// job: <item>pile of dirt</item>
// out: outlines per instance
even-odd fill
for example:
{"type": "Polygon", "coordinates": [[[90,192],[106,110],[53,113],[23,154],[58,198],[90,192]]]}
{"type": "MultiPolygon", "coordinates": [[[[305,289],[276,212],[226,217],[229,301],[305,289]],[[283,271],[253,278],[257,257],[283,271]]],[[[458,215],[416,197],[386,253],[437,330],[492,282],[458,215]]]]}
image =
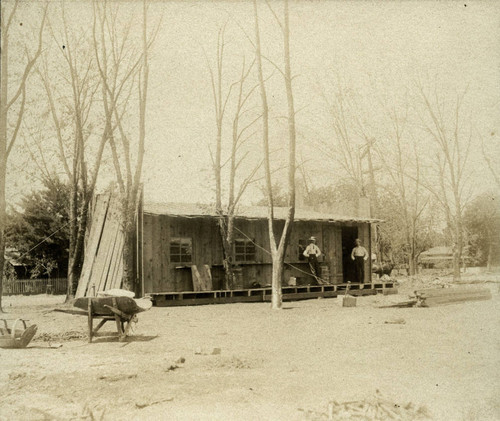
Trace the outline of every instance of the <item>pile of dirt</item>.
{"type": "Polygon", "coordinates": [[[44,332],[39,334],[35,336],[35,341],[50,342],[57,342],[73,340],[88,340],[88,332],[69,330],[71,331],[59,332],[44,332]]]}

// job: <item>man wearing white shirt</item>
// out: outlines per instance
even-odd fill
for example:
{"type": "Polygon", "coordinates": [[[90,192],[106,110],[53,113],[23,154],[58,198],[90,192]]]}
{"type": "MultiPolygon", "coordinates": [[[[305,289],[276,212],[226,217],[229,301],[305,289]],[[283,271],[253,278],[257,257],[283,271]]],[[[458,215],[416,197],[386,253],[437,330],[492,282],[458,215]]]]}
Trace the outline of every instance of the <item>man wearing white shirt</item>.
{"type": "Polygon", "coordinates": [[[361,245],[361,240],[356,238],[355,243],[356,247],[352,249],[351,258],[355,264],[355,283],[364,283],[364,265],[368,258],[368,253],[366,249],[361,245]]]}
{"type": "Polygon", "coordinates": [[[312,275],[314,276],[316,280],[320,283],[320,268],[319,264],[318,259],[322,254],[320,249],[316,244],[316,237],[310,237],[308,245],[304,251],[303,254],[308,260],[312,275]]]}

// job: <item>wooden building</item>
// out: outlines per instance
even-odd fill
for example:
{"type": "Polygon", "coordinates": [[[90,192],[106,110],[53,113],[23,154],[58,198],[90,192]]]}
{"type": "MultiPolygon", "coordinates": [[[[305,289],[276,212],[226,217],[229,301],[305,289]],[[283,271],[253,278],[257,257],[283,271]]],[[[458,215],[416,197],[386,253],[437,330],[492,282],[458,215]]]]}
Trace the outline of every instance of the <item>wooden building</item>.
{"type": "MultiPolygon", "coordinates": [[[[267,207],[239,207],[235,221],[236,284],[229,290],[224,290],[223,249],[215,209],[208,205],[169,203],[141,203],[137,210],[136,236],[134,247],[135,277],[137,281],[137,295],[151,295],[156,302],[182,300],[182,305],[220,302],[268,300],[272,269],[268,231],[267,207]],[[199,273],[203,273],[209,282],[200,282],[199,273]]],[[[370,254],[371,226],[378,221],[369,218],[341,216],[300,208],[296,212],[286,256],[283,286],[289,289],[289,299],[311,298],[319,296],[335,296],[346,288],[346,282],[354,282],[354,265],[350,255],[356,238],[360,238],[370,254]],[[306,258],[302,254],[311,236],[316,237],[317,243],[323,254],[320,260],[322,280],[328,282],[329,286],[313,287],[318,284],[311,274],[306,258]]],[[[98,292],[121,287],[123,272],[123,251],[124,239],[120,222],[119,200],[108,193],[96,197],[91,209],[92,216],[85,249],[85,257],[76,297],[94,295],[98,292]]],[[[275,208],[276,233],[284,226],[287,208],[275,208]]],[[[358,285],[353,288],[365,293],[393,285],[372,284],[368,288],[358,285]]],[[[371,259],[367,259],[365,269],[365,283],[371,283],[371,259]]]]}
{"type": "MultiPolygon", "coordinates": [[[[165,203],[165,204],[144,204],[142,230],[142,274],[144,293],[155,293],[194,290],[191,266],[202,267],[207,264],[211,270],[213,291],[223,289],[224,274],[222,265],[223,255],[222,244],[214,208],[202,205],[165,203]]],[[[375,219],[337,216],[311,210],[297,209],[285,260],[284,286],[292,276],[298,285],[315,285],[315,280],[311,275],[307,261],[302,253],[312,235],[317,238],[317,244],[324,255],[319,259],[322,267],[322,278],[334,285],[354,280],[354,266],[350,256],[356,238],[360,238],[370,254],[371,225],[375,219]]],[[[271,278],[271,261],[266,207],[239,207],[235,223],[235,251],[238,279],[235,289],[245,289],[269,285],[271,278]]],[[[277,233],[283,226],[287,208],[275,208],[277,233]]],[[[371,282],[371,259],[367,260],[365,270],[365,282],[371,282]]]]}

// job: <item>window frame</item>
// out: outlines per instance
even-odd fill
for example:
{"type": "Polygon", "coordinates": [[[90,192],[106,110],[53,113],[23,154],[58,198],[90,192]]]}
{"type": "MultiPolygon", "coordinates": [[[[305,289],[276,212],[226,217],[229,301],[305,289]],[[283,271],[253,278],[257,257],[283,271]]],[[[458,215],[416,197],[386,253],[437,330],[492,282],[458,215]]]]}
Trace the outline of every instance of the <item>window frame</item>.
{"type": "Polygon", "coordinates": [[[256,247],[254,239],[240,238],[236,238],[233,245],[234,249],[234,255],[235,263],[256,263],[256,247]],[[237,247],[244,247],[243,252],[237,252],[237,247]],[[243,242],[243,245],[237,245],[238,242],[243,242]]]}
{"type": "Polygon", "coordinates": [[[177,265],[188,264],[193,264],[193,256],[192,237],[171,237],[169,244],[169,256],[170,262],[177,265]],[[174,250],[173,243],[178,243],[177,250],[174,250]],[[187,259],[189,255],[189,261],[187,259]]]}

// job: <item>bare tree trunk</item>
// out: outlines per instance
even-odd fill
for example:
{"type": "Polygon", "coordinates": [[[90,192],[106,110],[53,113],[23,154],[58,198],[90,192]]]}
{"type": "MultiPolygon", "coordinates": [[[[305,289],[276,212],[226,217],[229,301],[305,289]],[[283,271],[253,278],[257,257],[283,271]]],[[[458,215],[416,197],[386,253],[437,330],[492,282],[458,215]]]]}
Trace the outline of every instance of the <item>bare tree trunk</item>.
{"type": "MultiPolygon", "coordinates": [[[[6,212],[5,190],[6,182],[6,165],[5,144],[2,142],[0,142],[0,313],[3,312],[2,305],[2,297],[4,273],[5,260],[4,256],[5,250],[5,240],[6,212]]],[[[1,121],[0,126],[5,127],[1,121]]],[[[2,93],[3,95],[3,88],[2,93]]],[[[2,62],[3,65],[3,59],[2,62]]]]}
{"type": "Polygon", "coordinates": [[[278,309],[282,308],[282,283],[284,268],[282,255],[281,257],[279,254],[274,254],[272,257],[272,301],[271,303],[272,309],[278,309]]]}
{"type": "Polygon", "coordinates": [[[9,68],[8,64],[9,48],[9,31],[19,3],[19,1],[15,1],[12,7],[10,14],[6,15],[5,2],[0,4],[0,29],[1,37],[0,60],[0,177],[0,313],[2,310],[3,273],[5,262],[4,256],[5,250],[6,199],[5,195],[7,166],[8,157],[11,150],[16,141],[18,133],[24,114],[24,109],[26,97],[26,83],[33,67],[41,53],[42,49],[42,36],[47,13],[48,3],[44,9],[42,19],[38,35],[38,44],[37,49],[33,57],[27,56],[28,60],[24,68],[19,85],[12,98],[8,98],[9,76],[9,68]],[[8,133],[8,120],[9,110],[11,106],[18,102],[19,97],[21,103],[16,116],[16,122],[12,134],[8,133]]]}
{"type": "Polygon", "coordinates": [[[461,221],[461,217],[460,220],[456,222],[454,239],[455,237],[455,243],[453,249],[453,280],[460,280],[461,276],[461,269],[463,250],[463,227],[461,221]]]}
{"type": "MultiPolygon", "coordinates": [[[[295,213],[295,156],[296,140],[295,117],[290,58],[290,38],[288,0],[284,1],[284,20],[283,24],[276,18],[283,32],[284,48],[284,63],[285,69],[284,73],[285,87],[287,96],[289,141],[288,146],[289,150],[288,169],[288,211],[283,230],[281,234],[279,244],[277,244],[274,229],[274,217],[271,172],[269,149],[269,110],[266,89],[263,74],[261,45],[257,2],[254,0],[255,30],[255,41],[258,69],[258,74],[262,105],[264,164],[266,175],[266,183],[268,198],[268,225],[272,259],[272,309],[282,309],[282,284],[284,268],[284,261],[295,213]]],[[[276,16],[269,3],[266,3],[275,17],[276,16]]]]}
{"type": "Polygon", "coordinates": [[[139,89],[139,135],[136,166],[134,175],[129,174],[129,179],[133,180],[132,185],[128,185],[127,194],[127,200],[124,206],[125,212],[123,224],[124,236],[124,249],[123,253],[124,265],[123,282],[126,289],[135,290],[139,290],[137,283],[136,273],[134,265],[134,256],[133,251],[136,225],[135,220],[139,197],[139,190],[142,174],[142,170],[145,148],[146,126],[146,110],[148,87],[149,73],[148,50],[147,19],[147,9],[146,0],[143,0],[142,47],[142,67],[140,72],[139,89]]]}
{"type": "Polygon", "coordinates": [[[491,271],[492,262],[493,254],[493,243],[491,238],[490,237],[488,246],[487,265],[487,271],[491,271]]]}
{"type": "Polygon", "coordinates": [[[136,277],[134,262],[134,252],[133,248],[135,243],[136,228],[135,219],[136,215],[135,206],[136,201],[132,201],[134,202],[122,204],[123,207],[122,212],[122,227],[124,239],[123,252],[123,288],[132,291],[137,292],[138,288],[136,277]]]}
{"type": "Polygon", "coordinates": [[[410,276],[414,276],[416,273],[416,259],[412,252],[411,254],[410,252],[409,261],[409,274],[410,276]]]}
{"type": "Polygon", "coordinates": [[[96,53],[96,57],[100,67],[101,80],[105,91],[103,100],[107,127],[111,130],[108,134],[113,158],[113,162],[119,187],[121,227],[124,238],[123,253],[123,288],[140,292],[134,258],[134,247],[136,236],[136,219],[139,200],[146,135],[146,109],[148,90],[149,71],[148,52],[154,37],[148,39],[147,12],[147,1],[143,0],[142,5],[142,50],[138,59],[134,62],[134,58],[127,57],[129,61],[127,64],[121,54],[127,41],[126,34],[120,42],[121,47],[117,48],[115,43],[111,43],[111,53],[106,50],[104,31],[108,31],[111,38],[118,38],[116,21],[112,19],[112,24],[106,23],[107,4],[103,6],[101,11],[98,1],[95,6],[100,18],[101,44],[101,52],[99,53],[97,37],[94,31],[94,41],[96,53]],[[138,131],[137,150],[135,154],[131,152],[131,145],[129,137],[122,124],[129,97],[122,104],[123,110],[118,110],[118,97],[126,83],[130,80],[129,91],[135,86],[132,76],[138,73],[138,131]],[[114,127],[118,127],[123,151],[123,157],[118,156],[117,147],[113,134],[114,127]],[[136,156],[135,170],[132,167],[132,160],[136,156]],[[108,68],[108,56],[113,64],[108,68]],[[124,68],[124,63],[130,67],[124,68]],[[111,67],[112,74],[108,73],[111,67]]]}
{"type": "Polygon", "coordinates": [[[76,260],[75,251],[77,247],[78,225],[77,217],[78,213],[78,195],[77,186],[74,182],[71,184],[70,203],[70,209],[69,216],[70,220],[69,235],[69,246],[68,271],[67,276],[68,280],[66,297],[65,302],[68,302],[74,298],[74,285],[78,283],[78,275],[76,269],[78,263],[76,260]]]}
{"type": "Polygon", "coordinates": [[[427,186],[441,204],[445,212],[449,228],[452,232],[453,250],[453,276],[455,281],[460,279],[460,269],[462,258],[464,242],[463,227],[463,210],[465,206],[464,187],[466,187],[468,178],[467,167],[472,136],[472,129],[467,135],[462,132],[464,124],[460,119],[460,110],[466,91],[462,95],[458,95],[454,106],[451,123],[446,120],[444,109],[438,96],[432,103],[421,85],[420,92],[429,116],[432,123],[426,125],[426,129],[433,139],[438,148],[437,159],[437,173],[440,178],[440,188],[439,192],[427,186]]]}
{"type": "Polygon", "coordinates": [[[253,120],[242,129],[239,128],[240,118],[244,112],[243,107],[255,88],[255,87],[244,93],[244,84],[254,63],[247,69],[243,60],[240,79],[229,86],[224,92],[223,70],[224,66],[225,26],[219,30],[217,43],[216,64],[216,72],[212,69],[208,57],[206,57],[211,80],[212,94],[214,102],[216,130],[215,143],[215,157],[211,154],[215,183],[215,200],[218,223],[223,249],[223,265],[225,273],[224,289],[233,289],[235,282],[234,266],[235,262],[234,239],[234,215],[235,209],[242,195],[258,169],[260,163],[241,184],[236,193],[236,173],[239,166],[247,154],[238,159],[237,152],[242,143],[242,136],[258,119],[253,120]],[[236,109],[234,113],[233,122],[231,154],[229,160],[230,164],[228,198],[227,207],[223,205],[222,190],[222,171],[223,167],[222,156],[223,125],[226,111],[226,107],[231,96],[232,88],[238,84],[236,109]]]}
{"type": "Polygon", "coordinates": [[[5,260],[4,256],[5,250],[5,237],[6,215],[6,199],[5,195],[6,183],[7,161],[7,107],[8,69],[8,33],[5,32],[5,11],[2,6],[1,15],[1,29],[2,41],[0,63],[0,76],[1,80],[0,91],[0,312],[3,312],[2,307],[2,300],[3,280],[5,260]]]}

